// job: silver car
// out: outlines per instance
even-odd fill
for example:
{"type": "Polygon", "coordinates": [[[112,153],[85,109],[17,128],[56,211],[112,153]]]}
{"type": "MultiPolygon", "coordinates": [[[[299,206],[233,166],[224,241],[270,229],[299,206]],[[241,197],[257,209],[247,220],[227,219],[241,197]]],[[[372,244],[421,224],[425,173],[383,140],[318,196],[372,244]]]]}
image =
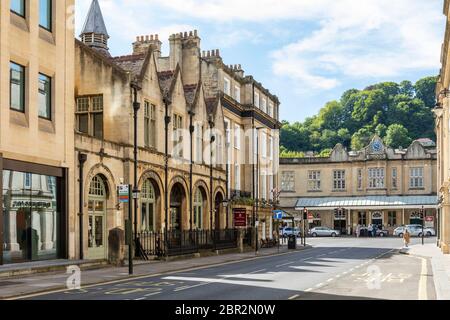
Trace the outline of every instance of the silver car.
{"type": "Polygon", "coordinates": [[[336,237],[340,235],[340,231],[331,229],[332,228],[324,227],[317,227],[315,228],[314,228],[309,231],[309,235],[313,237],[336,237]]]}
{"type": "MultiPolygon", "coordinates": [[[[422,226],[420,225],[408,225],[400,227],[399,227],[394,230],[394,236],[403,237],[403,236],[405,232],[405,228],[407,228],[409,232],[412,237],[422,237],[422,226]]],[[[423,227],[423,232],[424,236],[434,236],[436,235],[436,231],[432,228],[428,227],[423,227]]]]}

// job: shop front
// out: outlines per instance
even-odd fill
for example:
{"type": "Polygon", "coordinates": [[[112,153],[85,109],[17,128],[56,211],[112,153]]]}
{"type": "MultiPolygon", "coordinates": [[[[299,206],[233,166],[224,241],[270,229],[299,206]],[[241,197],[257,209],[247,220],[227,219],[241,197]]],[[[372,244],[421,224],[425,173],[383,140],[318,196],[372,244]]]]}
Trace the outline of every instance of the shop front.
{"type": "Polygon", "coordinates": [[[2,159],[0,167],[0,177],[2,193],[1,201],[3,212],[0,222],[0,264],[6,264],[67,258],[67,212],[66,208],[67,170],[63,168],[52,167],[7,159],[2,159]]]}

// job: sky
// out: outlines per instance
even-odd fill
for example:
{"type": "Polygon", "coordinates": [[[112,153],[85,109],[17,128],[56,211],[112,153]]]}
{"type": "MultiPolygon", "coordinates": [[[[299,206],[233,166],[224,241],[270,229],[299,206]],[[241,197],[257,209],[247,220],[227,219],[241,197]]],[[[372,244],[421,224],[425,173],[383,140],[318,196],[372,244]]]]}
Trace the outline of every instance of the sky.
{"type": "MultiPolygon", "coordinates": [[[[339,99],[344,91],[354,88],[361,89],[376,82],[409,80],[414,82],[425,76],[439,74],[441,46],[444,37],[445,19],[443,12],[443,0],[207,0],[99,0],[110,37],[109,43],[110,51],[113,56],[130,54],[136,36],[158,34],[163,43],[163,55],[168,55],[168,39],[171,33],[198,30],[203,50],[219,49],[225,64],[241,64],[246,74],[251,75],[280,99],[280,120],[286,120],[290,122],[301,121],[316,114],[328,101],[339,99]]],[[[76,35],[80,34],[91,0],[76,0],[76,35]]]]}

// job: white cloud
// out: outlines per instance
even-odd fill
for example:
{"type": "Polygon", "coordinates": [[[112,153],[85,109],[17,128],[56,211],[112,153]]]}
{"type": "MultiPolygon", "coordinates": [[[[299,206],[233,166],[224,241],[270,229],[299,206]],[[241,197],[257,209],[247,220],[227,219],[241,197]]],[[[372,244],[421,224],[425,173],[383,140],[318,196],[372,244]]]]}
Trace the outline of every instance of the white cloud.
{"type": "MultiPolygon", "coordinates": [[[[133,41],[136,35],[151,33],[160,33],[160,38],[164,41],[172,33],[195,29],[184,21],[195,19],[219,28],[226,26],[228,32],[214,40],[218,46],[227,47],[245,42],[260,43],[265,36],[261,31],[250,28],[245,32],[246,23],[266,24],[264,30],[279,30],[284,26],[285,36],[294,41],[276,50],[270,55],[274,75],[282,79],[289,79],[300,90],[322,90],[333,89],[349,79],[374,78],[390,78],[414,71],[437,70],[439,65],[440,45],[442,41],[445,19],[442,13],[442,0],[263,0],[100,0],[109,31],[116,41],[133,41]],[[297,31],[285,26],[291,21],[302,22],[308,29],[297,31]],[[165,21],[171,21],[165,25],[161,25],[165,21]],[[295,39],[296,31],[300,35],[295,39]]],[[[81,29],[81,25],[91,0],[77,0],[77,14],[83,14],[77,20],[77,31],[81,29]]]]}
{"type": "Polygon", "coordinates": [[[276,75],[289,78],[299,83],[301,87],[309,89],[331,89],[339,85],[341,81],[347,78],[353,79],[370,78],[385,78],[398,77],[407,72],[423,70],[437,69],[439,65],[440,45],[442,40],[444,23],[443,16],[439,16],[440,1],[402,0],[374,0],[354,1],[337,1],[329,7],[320,19],[320,27],[310,35],[273,52],[273,70],[276,75]]]}

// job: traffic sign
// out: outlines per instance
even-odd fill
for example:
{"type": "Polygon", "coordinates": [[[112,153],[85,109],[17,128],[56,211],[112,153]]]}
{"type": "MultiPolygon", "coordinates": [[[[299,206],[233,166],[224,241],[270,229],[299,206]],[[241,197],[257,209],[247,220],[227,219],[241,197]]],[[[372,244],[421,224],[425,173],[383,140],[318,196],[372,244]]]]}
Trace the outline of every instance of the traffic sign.
{"type": "Polygon", "coordinates": [[[128,203],[129,201],[129,190],[130,186],[128,185],[119,185],[118,188],[118,194],[119,202],[122,203],[128,203]]]}
{"type": "Polygon", "coordinates": [[[283,211],[279,210],[274,210],[273,213],[274,214],[273,217],[274,219],[279,220],[283,219],[283,211]]]}

